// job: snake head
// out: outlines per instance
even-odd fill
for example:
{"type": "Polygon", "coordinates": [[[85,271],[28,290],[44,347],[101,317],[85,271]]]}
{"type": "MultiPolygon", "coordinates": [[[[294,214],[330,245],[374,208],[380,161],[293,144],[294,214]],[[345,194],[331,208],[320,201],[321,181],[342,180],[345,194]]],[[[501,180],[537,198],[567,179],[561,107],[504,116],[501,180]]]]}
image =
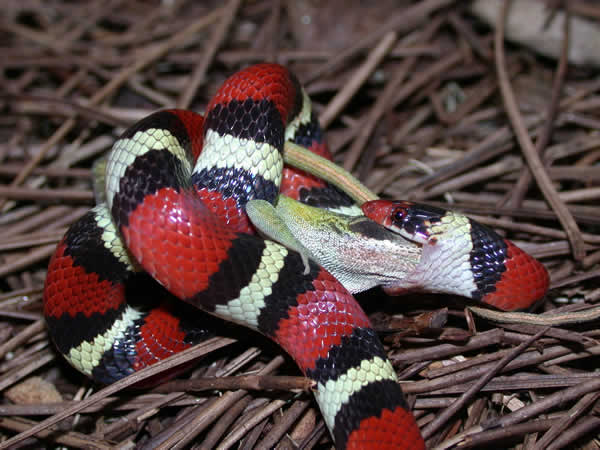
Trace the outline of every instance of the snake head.
{"type": "Polygon", "coordinates": [[[417,287],[425,290],[457,294],[490,304],[500,309],[509,310],[526,308],[545,295],[549,285],[549,276],[544,266],[534,258],[489,228],[461,214],[432,206],[404,201],[375,200],[364,203],[360,208],[367,217],[410,241],[422,246],[422,255],[417,269],[409,279],[385,289],[388,294],[397,295],[411,288],[417,287]]]}
{"type": "Polygon", "coordinates": [[[418,204],[406,201],[373,200],[364,203],[361,207],[362,211],[367,217],[388,229],[397,233],[409,240],[419,244],[427,244],[434,245],[437,241],[435,225],[440,224],[447,211],[430,205],[418,204]]]}

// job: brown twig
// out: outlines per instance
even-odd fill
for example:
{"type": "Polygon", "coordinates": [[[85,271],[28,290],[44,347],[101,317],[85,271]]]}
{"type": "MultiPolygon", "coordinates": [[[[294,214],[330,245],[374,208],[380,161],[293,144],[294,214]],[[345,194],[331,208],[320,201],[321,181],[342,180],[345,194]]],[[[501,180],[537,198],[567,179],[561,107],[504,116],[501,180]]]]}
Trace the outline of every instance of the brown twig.
{"type": "Polygon", "coordinates": [[[507,75],[503,44],[504,36],[504,24],[510,2],[503,2],[495,35],[495,52],[496,68],[504,103],[522,151],[530,170],[545,198],[556,213],[559,220],[565,229],[572,247],[573,255],[576,261],[581,261],[585,255],[584,243],[579,228],[572,215],[561,200],[545,170],[542,162],[531,141],[524,124],[507,75]]]}
{"type": "Polygon", "coordinates": [[[210,378],[186,380],[178,380],[165,383],[153,390],[153,392],[160,393],[167,393],[177,391],[229,390],[235,389],[258,390],[310,390],[313,386],[313,381],[304,377],[266,376],[250,375],[241,376],[210,378]]]}
{"type": "MultiPolygon", "coordinates": [[[[41,438],[46,438],[52,442],[74,448],[104,450],[109,450],[114,448],[114,444],[100,439],[94,438],[88,435],[75,432],[59,432],[56,429],[50,428],[46,430],[40,431],[35,435],[41,438]]],[[[37,424],[35,421],[23,418],[0,418],[0,427],[19,432],[24,432],[37,424]]]]}
{"type": "Polygon", "coordinates": [[[337,55],[332,59],[317,69],[305,80],[307,84],[322,76],[327,75],[339,68],[342,64],[362,50],[370,47],[387,33],[391,31],[402,32],[406,32],[414,28],[427,19],[430,14],[437,10],[455,2],[452,0],[426,0],[417,4],[412,7],[398,12],[389,20],[374,32],[366,34],[364,38],[337,55]]]}
{"type": "Polygon", "coordinates": [[[481,388],[509,363],[546,332],[546,329],[542,329],[528,340],[519,345],[501,359],[495,366],[476,382],[455,402],[441,413],[422,430],[422,434],[425,439],[429,438],[432,434],[445,424],[453,415],[465,405],[479,392],[481,388]]]}
{"type": "MultiPolygon", "coordinates": [[[[569,31],[570,17],[567,12],[564,22],[564,35],[562,47],[557,69],[552,88],[552,93],[546,114],[547,118],[543,126],[542,131],[536,143],[535,147],[538,154],[542,155],[547,146],[550,141],[554,127],[554,123],[558,112],[558,107],[568,66],[569,36],[569,31]]],[[[532,180],[532,175],[530,171],[526,170],[522,173],[515,187],[511,192],[510,203],[511,206],[519,206],[523,199],[526,191],[532,180]]]]}
{"type": "Polygon", "coordinates": [[[236,341],[228,338],[213,338],[197,346],[191,348],[173,356],[154,365],[146,368],[108,386],[82,401],[72,407],[68,408],[21,433],[18,435],[0,443],[0,448],[7,448],[59,422],[93,404],[97,401],[107,397],[125,388],[175,366],[180,365],[197,358],[218,348],[228,345],[236,341]]]}
{"type": "Polygon", "coordinates": [[[332,99],[320,115],[320,122],[323,128],[327,128],[340,112],[356,93],[367,79],[381,62],[396,41],[398,35],[392,31],[383,36],[383,37],[376,47],[370,52],[367,58],[362,65],[357,68],[343,88],[332,99]]]}
{"type": "Polygon", "coordinates": [[[187,84],[187,86],[177,101],[177,108],[185,108],[189,107],[198,87],[204,80],[206,72],[214,57],[218,49],[226,37],[226,34],[236,14],[242,0],[230,0],[221,13],[221,20],[215,28],[201,59],[190,76],[190,80],[187,84]]]}

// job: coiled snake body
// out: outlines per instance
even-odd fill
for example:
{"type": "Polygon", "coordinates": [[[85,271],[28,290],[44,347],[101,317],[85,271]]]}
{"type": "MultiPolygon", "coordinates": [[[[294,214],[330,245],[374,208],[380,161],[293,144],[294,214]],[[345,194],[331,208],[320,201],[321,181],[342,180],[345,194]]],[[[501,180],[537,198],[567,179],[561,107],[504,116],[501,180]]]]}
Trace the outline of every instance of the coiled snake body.
{"type": "Polygon", "coordinates": [[[50,334],[56,345],[74,367],[102,382],[111,382],[193,345],[205,337],[201,324],[187,312],[178,315],[168,304],[141,310],[127,303],[126,280],[143,270],[185,303],[261,332],[282,346],[293,358],[305,375],[316,382],[316,399],[338,448],[425,448],[417,426],[406,405],[393,368],[366,315],[345,287],[320,265],[275,242],[255,236],[244,209],[253,198],[275,202],[283,178],[282,191],[306,202],[350,207],[351,201],[341,192],[329,195],[322,181],[292,171],[282,175],[282,151],[285,140],[292,140],[326,155],[316,117],[310,111],[310,102],[293,75],[280,65],[261,64],[239,72],[228,79],[209,104],[205,117],[183,110],[160,111],[144,119],[126,131],[114,145],[106,167],[106,203],[97,206],[68,230],[50,262],[44,295],[44,310],[50,334]],[[296,186],[302,177],[305,187],[296,186]]]}

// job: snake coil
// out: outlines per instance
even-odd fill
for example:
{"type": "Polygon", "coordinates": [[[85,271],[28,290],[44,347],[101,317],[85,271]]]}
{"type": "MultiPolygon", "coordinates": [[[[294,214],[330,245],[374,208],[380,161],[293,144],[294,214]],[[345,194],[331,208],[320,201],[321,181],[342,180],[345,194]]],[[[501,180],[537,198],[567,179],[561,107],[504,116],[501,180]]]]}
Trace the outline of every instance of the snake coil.
{"type": "MultiPolygon", "coordinates": [[[[321,133],[307,97],[294,76],[286,69],[273,63],[248,67],[229,78],[212,98],[204,117],[188,111],[171,110],[155,113],[126,130],[113,147],[106,168],[106,203],[96,207],[70,228],[58,247],[49,265],[44,296],[44,310],[51,337],[73,367],[107,384],[198,342],[203,336],[189,317],[175,314],[166,304],[146,311],[126,303],[126,281],[142,269],[178,298],[202,310],[256,330],[273,339],[291,355],[305,375],[316,382],[315,397],[338,448],[382,448],[425,448],[416,424],[408,410],[392,366],[367,317],[350,293],[327,271],[311,261],[307,274],[301,255],[252,234],[243,206],[251,199],[275,200],[283,177],[285,191],[309,202],[324,193],[317,180],[309,179],[308,187],[296,188],[292,183],[300,174],[292,172],[282,175],[284,140],[291,139],[324,154],[321,133]]],[[[350,202],[340,193],[336,201],[350,202]]]]}
{"type": "MultiPolygon", "coordinates": [[[[275,201],[280,192],[310,205],[356,209],[349,196],[298,170],[283,168],[282,150],[287,139],[329,158],[315,114],[311,112],[310,101],[294,76],[283,66],[262,63],[239,72],[227,79],[208,105],[205,116],[182,110],[166,110],[150,115],[126,130],[114,145],[106,164],[104,201],[71,226],[50,260],[44,293],[44,307],[49,333],[61,353],[75,368],[101,382],[110,383],[206,339],[205,317],[196,313],[198,309],[256,330],[274,340],[290,354],[305,375],[316,382],[315,396],[337,448],[387,448],[424,449],[424,444],[413,416],[409,412],[393,368],[368,319],[349,291],[323,267],[274,241],[256,236],[244,210],[249,200],[275,201]],[[149,276],[158,282],[143,291],[133,282],[149,276]],[[161,296],[166,300],[153,306],[136,307],[138,301],[161,296]],[[184,302],[173,303],[171,296],[184,302]]],[[[390,294],[425,285],[425,273],[443,287],[456,281],[455,270],[470,269],[455,292],[509,309],[543,295],[548,283],[546,270],[511,244],[473,222],[444,211],[407,203],[376,201],[362,205],[365,215],[422,246],[422,255],[414,276],[386,288],[390,294]],[[459,263],[438,270],[432,261],[440,261],[457,247],[461,250],[459,263]],[[515,288],[523,280],[517,275],[524,266],[532,271],[524,290],[515,288]],[[448,231],[448,221],[461,224],[448,231]]]]}

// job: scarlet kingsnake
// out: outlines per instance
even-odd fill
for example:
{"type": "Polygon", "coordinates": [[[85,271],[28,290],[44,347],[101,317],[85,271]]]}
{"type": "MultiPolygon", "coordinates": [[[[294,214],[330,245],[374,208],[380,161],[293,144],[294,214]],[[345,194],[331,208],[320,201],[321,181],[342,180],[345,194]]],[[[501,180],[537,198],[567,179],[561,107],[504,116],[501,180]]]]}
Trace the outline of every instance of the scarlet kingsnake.
{"type": "MultiPolygon", "coordinates": [[[[209,104],[205,118],[190,111],[170,110],[155,113],[129,128],[114,145],[106,170],[106,203],[96,207],[68,230],[50,262],[43,301],[49,332],[57,346],[73,366],[101,382],[109,383],[203,340],[202,317],[187,310],[178,314],[168,302],[149,310],[137,309],[126,302],[127,279],[139,277],[142,268],[176,297],[200,309],[259,331],[281,345],[294,359],[304,374],[318,383],[315,396],[338,448],[425,448],[414,419],[407,408],[393,368],[366,315],[348,291],[324,269],[311,260],[306,271],[301,255],[255,235],[243,209],[250,199],[276,200],[282,178],[282,151],[285,139],[293,140],[327,156],[316,117],[310,110],[310,102],[294,76],[285,68],[272,64],[262,64],[240,71],[226,81],[209,104]]],[[[284,174],[281,191],[309,203],[327,203],[329,191],[322,182],[292,170],[284,174]]],[[[352,202],[338,191],[331,202],[350,207],[352,202]]],[[[150,298],[156,293],[145,291],[141,296],[150,298]]]]}

